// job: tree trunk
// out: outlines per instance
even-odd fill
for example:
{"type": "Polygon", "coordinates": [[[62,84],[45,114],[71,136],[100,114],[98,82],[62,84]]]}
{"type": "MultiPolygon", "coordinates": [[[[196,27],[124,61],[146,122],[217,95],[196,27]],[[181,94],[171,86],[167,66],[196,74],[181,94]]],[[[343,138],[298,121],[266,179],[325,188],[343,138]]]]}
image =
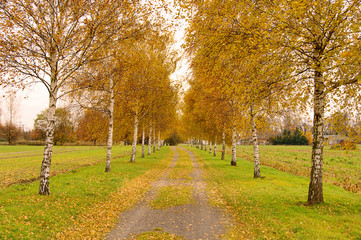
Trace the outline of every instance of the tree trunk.
{"type": "Polygon", "coordinates": [[[153,153],[157,152],[156,151],[156,140],[155,135],[156,129],[154,129],[153,134],[153,153]]]}
{"type": "Polygon", "coordinates": [[[215,141],[213,151],[213,156],[216,157],[216,153],[217,143],[217,139],[215,139],[215,141]]]}
{"type": "MultiPolygon", "coordinates": [[[[325,97],[323,79],[322,72],[316,70],[314,80],[314,109],[313,132],[313,136],[312,159],[312,164],[310,182],[308,196],[308,204],[314,204],[323,203],[323,182],[322,178],[323,164],[323,158],[324,124],[324,117],[325,97]]],[[[319,65],[317,69],[322,69],[319,65]]]]}
{"type": "Polygon", "coordinates": [[[136,111],[134,118],[134,133],[133,138],[132,151],[131,155],[130,162],[135,162],[136,152],[137,141],[138,133],[138,112],[136,111]]]}
{"type": "Polygon", "coordinates": [[[45,145],[44,150],[43,159],[41,167],[39,189],[39,195],[49,195],[50,193],[49,183],[50,171],[52,155],[52,150],[54,143],[55,119],[56,121],[55,113],[56,109],[58,88],[57,69],[57,64],[56,60],[58,55],[54,46],[52,46],[50,50],[50,65],[51,69],[49,97],[48,124],[47,122],[45,145]]]}
{"type": "Polygon", "coordinates": [[[110,92],[110,96],[109,115],[109,124],[108,129],[107,146],[106,163],[105,172],[110,172],[111,170],[111,157],[113,138],[113,128],[114,108],[114,104],[115,100],[114,93],[114,87],[113,78],[111,77],[109,78],[110,92]]]}
{"type": "Polygon", "coordinates": [[[200,140],[196,141],[196,148],[199,149],[199,141],[200,140]]]}
{"type": "Polygon", "coordinates": [[[210,141],[209,148],[209,152],[211,155],[212,151],[212,141],[210,141]]]}
{"type": "MultiPolygon", "coordinates": [[[[55,120],[55,115],[57,99],[57,90],[55,90],[50,94],[49,99],[48,122],[48,124],[46,130],[46,137],[44,149],[43,159],[41,167],[40,179],[39,190],[39,194],[42,195],[49,195],[50,193],[49,183],[50,171],[51,162],[52,154],[52,150],[54,142],[53,143],[54,138],[55,120]]],[[[52,89],[56,89],[56,82],[51,81],[52,87],[52,89]]]]}
{"type": "Polygon", "coordinates": [[[161,144],[160,136],[160,132],[158,129],[158,143],[157,150],[160,150],[161,144]]]}
{"type": "Polygon", "coordinates": [[[207,151],[207,149],[208,141],[205,141],[205,146],[204,150],[207,151]]]}
{"type": "Polygon", "coordinates": [[[152,139],[152,123],[150,122],[149,126],[149,130],[148,145],[148,155],[151,155],[152,139]]]}
{"type": "Polygon", "coordinates": [[[221,160],[224,160],[225,158],[226,143],[225,140],[226,142],[226,137],[225,132],[223,129],[222,136],[222,151],[221,160]]]}
{"type": "Polygon", "coordinates": [[[255,121],[256,115],[254,112],[254,107],[252,104],[251,109],[251,118],[252,132],[252,136],[254,151],[254,178],[259,178],[261,177],[260,170],[259,154],[259,150],[257,134],[256,123],[255,121]]]}
{"type": "Polygon", "coordinates": [[[142,156],[140,157],[145,158],[145,131],[144,124],[141,125],[143,125],[142,128],[142,156]]]}
{"type": "Polygon", "coordinates": [[[231,164],[232,166],[236,166],[237,165],[236,160],[236,152],[237,140],[235,127],[233,127],[232,136],[232,155],[231,164]]]}

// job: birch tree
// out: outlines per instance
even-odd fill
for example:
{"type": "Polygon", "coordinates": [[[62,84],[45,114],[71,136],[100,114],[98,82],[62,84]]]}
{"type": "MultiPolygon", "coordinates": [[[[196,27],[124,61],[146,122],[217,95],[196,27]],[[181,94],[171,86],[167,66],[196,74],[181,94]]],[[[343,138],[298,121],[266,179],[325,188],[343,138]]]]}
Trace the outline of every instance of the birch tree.
{"type": "Polygon", "coordinates": [[[360,27],[361,15],[360,1],[356,0],[347,1],[343,0],[330,1],[326,0],[319,0],[310,2],[301,0],[294,1],[280,1],[278,6],[273,6],[273,10],[268,12],[270,18],[274,19],[275,25],[279,31],[277,36],[282,36],[275,39],[278,45],[290,59],[292,63],[293,77],[295,89],[300,90],[298,96],[309,96],[313,105],[313,131],[312,162],[311,175],[308,196],[308,204],[323,203],[323,154],[324,132],[324,118],[325,110],[330,99],[334,97],[340,97],[343,91],[350,88],[360,89],[359,81],[360,71],[360,27]]]}
{"type": "Polygon", "coordinates": [[[120,30],[126,29],[128,24],[138,17],[135,10],[137,5],[137,1],[88,1],[84,0],[76,1],[61,1],[57,0],[47,1],[39,1],[15,0],[13,1],[2,1],[0,5],[1,24],[0,49],[1,59],[8,71],[6,76],[9,82],[16,82],[19,78],[22,84],[29,82],[40,82],[45,86],[49,93],[48,127],[40,178],[39,194],[44,195],[50,194],[49,181],[54,131],[55,111],[58,99],[68,93],[65,89],[68,83],[75,83],[74,74],[91,61],[92,57],[100,48],[103,44],[113,39],[120,30]],[[123,16],[120,22],[118,16],[123,16]]]}

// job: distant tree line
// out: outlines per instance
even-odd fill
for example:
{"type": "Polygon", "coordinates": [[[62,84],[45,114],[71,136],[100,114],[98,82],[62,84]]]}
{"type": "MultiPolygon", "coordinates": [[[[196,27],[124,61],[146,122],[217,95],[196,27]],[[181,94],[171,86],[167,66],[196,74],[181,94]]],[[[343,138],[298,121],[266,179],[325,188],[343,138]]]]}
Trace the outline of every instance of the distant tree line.
{"type": "Polygon", "coordinates": [[[269,140],[269,142],[273,145],[308,145],[309,143],[305,135],[304,136],[298,128],[296,128],[292,135],[290,130],[284,130],[282,134],[274,137],[270,137],[269,140]]]}

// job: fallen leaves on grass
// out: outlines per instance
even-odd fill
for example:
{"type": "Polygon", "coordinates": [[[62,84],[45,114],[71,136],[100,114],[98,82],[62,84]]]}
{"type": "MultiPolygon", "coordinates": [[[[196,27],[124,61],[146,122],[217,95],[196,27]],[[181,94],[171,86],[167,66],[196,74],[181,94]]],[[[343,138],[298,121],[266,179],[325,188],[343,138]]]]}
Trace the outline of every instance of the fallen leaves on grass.
{"type": "Polygon", "coordinates": [[[188,204],[194,202],[193,196],[192,195],[193,191],[193,187],[191,186],[178,186],[174,185],[176,186],[169,186],[163,187],[159,189],[159,193],[156,199],[151,202],[151,204],[152,208],[157,209],[164,209],[170,207],[188,204]]]}
{"type": "Polygon", "coordinates": [[[113,228],[120,212],[130,209],[134,204],[142,198],[151,185],[149,184],[159,178],[169,164],[170,160],[167,158],[160,163],[156,169],[149,170],[144,174],[131,180],[116,192],[112,194],[106,200],[95,205],[85,213],[77,217],[77,221],[74,224],[64,231],[56,235],[56,239],[101,239],[113,228]]]}

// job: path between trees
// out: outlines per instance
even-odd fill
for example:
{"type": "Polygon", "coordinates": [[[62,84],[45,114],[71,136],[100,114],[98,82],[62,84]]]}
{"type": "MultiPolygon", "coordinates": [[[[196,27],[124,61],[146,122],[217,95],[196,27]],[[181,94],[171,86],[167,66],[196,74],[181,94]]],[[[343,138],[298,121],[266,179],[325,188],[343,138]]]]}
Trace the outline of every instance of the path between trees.
{"type": "Polygon", "coordinates": [[[192,152],[182,148],[171,147],[175,154],[173,161],[170,167],[160,179],[152,184],[152,187],[145,197],[131,209],[121,214],[119,218],[116,227],[108,234],[107,239],[128,239],[142,233],[160,230],[182,237],[189,240],[197,239],[220,239],[222,234],[224,234],[227,226],[229,226],[231,221],[227,218],[224,212],[210,205],[209,205],[205,182],[201,179],[202,172],[192,152]],[[179,185],[184,184],[193,186],[193,193],[194,203],[171,207],[164,209],[153,209],[150,204],[152,200],[157,199],[160,187],[179,185]],[[194,171],[190,174],[192,178],[191,182],[185,182],[178,179],[168,179],[169,171],[178,163],[178,149],[181,151],[186,151],[192,161],[194,171]]]}

